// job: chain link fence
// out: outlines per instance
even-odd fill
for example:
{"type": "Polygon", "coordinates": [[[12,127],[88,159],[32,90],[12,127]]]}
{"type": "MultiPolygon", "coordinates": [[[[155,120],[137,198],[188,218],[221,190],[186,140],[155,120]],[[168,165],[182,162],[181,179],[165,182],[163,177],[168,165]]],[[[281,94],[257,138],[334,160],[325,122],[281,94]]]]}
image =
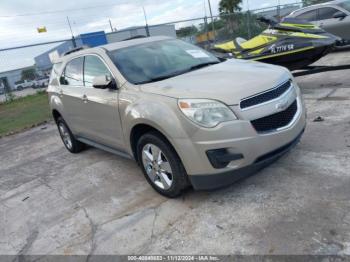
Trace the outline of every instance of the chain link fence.
{"type": "Polygon", "coordinates": [[[259,17],[264,16],[274,17],[279,21],[284,17],[303,6],[303,2],[277,6],[265,8],[230,14],[224,14],[217,16],[200,18],[193,21],[186,21],[174,22],[176,29],[177,37],[203,47],[207,47],[214,43],[218,43],[228,41],[238,37],[249,39],[261,33],[267,26],[257,20],[259,17]]]}
{"type": "MultiPolygon", "coordinates": [[[[177,37],[184,40],[201,46],[205,48],[209,47],[212,43],[218,43],[231,40],[237,37],[240,37],[248,39],[260,33],[267,27],[258,21],[257,22],[258,15],[251,12],[247,12],[245,13],[227,14],[219,16],[207,17],[202,18],[196,23],[182,27],[176,30],[177,37]]],[[[177,28],[177,23],[175,23],[175,27],[177,28]]]]}
{"type": "MultiPolygon", "coordinates": [[[[206,48],[213,44],[227,41],[239,37],[248,39],[260,33],[267,27],[256,20],[260,16],[272,16],[279,19],[287,15],[291,12],[301,7],[302,3],[295,3],[297,4],[285,5],[230,14],[224,14],[217,16],[196,18],[154,25],[133,27],[116,31],[112,28],[112,32],[106,34],[102,32],[105,37],[105,43],[115,42],[139,36],[156,35],[166,35],[176,37],[183,40],[200,46],[206,48]]],[[[50,59],[51,54],[61,55],[66,52],[77,46],[82,46],[84,42],[81,35],[73,39],[65,39],[37,44],[34,44],[0,49],[0,102],[11,100],[15,97],[36,93],[38,89],[47,87],[50,72],[52,65],[50,59]]],[[[101,35],[97,36],[90,34],[90,37],[94,38],[102,37],[101,35]]]]}

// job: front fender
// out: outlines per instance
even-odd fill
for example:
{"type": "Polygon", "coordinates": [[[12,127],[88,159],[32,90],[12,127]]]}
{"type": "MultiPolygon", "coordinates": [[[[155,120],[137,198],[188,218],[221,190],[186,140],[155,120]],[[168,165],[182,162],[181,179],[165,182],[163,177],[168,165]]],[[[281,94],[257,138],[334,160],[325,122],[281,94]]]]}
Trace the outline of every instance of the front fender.
{"type": "Polygon", "coordinates": [[[65,111],[64,106],[61,99],[58,94],[53,92],[49,92],[49,103],[52,113],[55,109],[61,115],[68,125],[69,126],[71,126],[71,124],[68,117],[67,116],[65,111]]]}
{"type": "Polygon", "coordinates": [[[130,137],[133,128],[139,124],[143,124],[148,125],[156,129],[164,135],[174,147],[178,153],[180,149],[178,143],[175,141],[186,139],[188,139],[188,130],[185,130],[185,125],[182,123],[183,119],[177,105],[177,99],[155,95],[144,95],[138,99],[121,99],[120,110],[121,118],[123,125],[123,129],[125,140],[129,153],[132,153],[130,137]]]}

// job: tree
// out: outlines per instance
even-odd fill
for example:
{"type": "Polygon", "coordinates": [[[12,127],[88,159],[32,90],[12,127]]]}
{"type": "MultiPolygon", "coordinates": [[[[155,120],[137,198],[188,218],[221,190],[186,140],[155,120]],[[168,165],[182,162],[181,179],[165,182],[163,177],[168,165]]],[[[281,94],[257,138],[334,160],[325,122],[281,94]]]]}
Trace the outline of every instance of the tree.
{"type": "Polygon", "coordinates": [[[216,19],[215,18],[214,23],[210,21],[208,24],[208,28],[211,29],[213,24],[214,24],[214,28],[217,30],[219,30],[223,28],[225,26],[225,22],[221,19],[216,19]]]}
{"type": "Polygon", "coordinates": [[[194,26],[190,26],[186,27],[183,27],[177,30],[176,31],[177,36],[181,38],[182,37],[186,37],[194,35],[198,32],[198,29],[194,26]]]}
{"type": "Polygon", "coordinates": [[[242,2],[242,0],[221,0],[219,4],[219,10],[220,14],[224,14],[233,13],[241,11],[241,9],[240,5],[242,2]]]}
{"type": "Polygon", "coordinates": [[[30,69],[26,69],[22,70],[21,76],[21,80],[34,80],[36,77],[36,73],[34,68],[28,68],[30,69]]]}
{"type": "Polygon", "coordinates": [[[239,22],[235,14],[233,13],[237,13],[242,10],[241,9],[240,5],[242,1],[243,0],[221,0],[219,4],[219,11],[222,19],[225,20],[228,26],[228,29],[231,34],[237,29],[239,22]]]}

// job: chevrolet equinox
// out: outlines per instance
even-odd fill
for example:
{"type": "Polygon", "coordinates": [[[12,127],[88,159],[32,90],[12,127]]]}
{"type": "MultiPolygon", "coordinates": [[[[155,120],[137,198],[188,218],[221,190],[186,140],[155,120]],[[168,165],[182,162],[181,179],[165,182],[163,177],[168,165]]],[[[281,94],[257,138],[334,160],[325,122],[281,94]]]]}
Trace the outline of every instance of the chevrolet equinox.
{"type": "Polygon", "coordinates": [[[134,158],[140,166],[148,182],[157,192],[168,197],[175,197],[181,194],[186,187],[191,185],[196,189],[213,189],[224,186],[253,173],[277,159],[295,145],[299,140],[304,130],[306,121],[305,110],[299,87],[288,70],[282,67],[255,62],[232,59],[223,62],[201,48],[179,40],[165,37],[149,37],[114,43],[98,47],[72,51],[55,60],[48,89],[50,106],[60,135],[65,146],[71,153],[77,153],[83,150],[85,145],[96,147],[125,157],[134,158]]]}

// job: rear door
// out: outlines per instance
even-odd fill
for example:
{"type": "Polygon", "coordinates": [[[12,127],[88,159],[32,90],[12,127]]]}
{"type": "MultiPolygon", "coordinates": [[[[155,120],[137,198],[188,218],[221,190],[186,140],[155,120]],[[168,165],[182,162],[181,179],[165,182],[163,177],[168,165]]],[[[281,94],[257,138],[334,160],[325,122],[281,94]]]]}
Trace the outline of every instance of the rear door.
{"type": "Polygon", "coordinates": [[[120,121],[118,105],[118,90],[113,90],[108,88],[104,89],[100,89],[93,87],[93,81],[96,76],[106,76],[113,80],[115,78],[104,61],[103,58],[97,55],[86,55],[84,63],[84,83],[85,87],[83,95],[86,99],[82,106],[81,117],[84,121],[85,133],[86,137],[96,142],[119,150],[123,148],[123,135],[120,121]]]}
{"type": "Polygon", "coordinates": [[[350,22],[350,20],[348,16],[343,19],[337,18],[333,18],[334,14],[338,12],[343,12],[338,9],[331,7],[323,7],[318,9],[318,18],[317,25],[322,28],[326,31],[342,38],[347,39],[349,36],[350,32],[349,28],[350,22]]]}
{"type": "Polygon", "coordinates": [[[60,86],[59,95],[61,98],[65,114],[64,115],[66,121],[67,121],[70,128],[75,135],[81,135],[85,129],[84,122],[82,117],[83,109],[82,107],[84,90],[85,89],[83,79],[83,67],[84,57],[79,57],[71,60],[67,63],[60,78],[60,86]]]}

